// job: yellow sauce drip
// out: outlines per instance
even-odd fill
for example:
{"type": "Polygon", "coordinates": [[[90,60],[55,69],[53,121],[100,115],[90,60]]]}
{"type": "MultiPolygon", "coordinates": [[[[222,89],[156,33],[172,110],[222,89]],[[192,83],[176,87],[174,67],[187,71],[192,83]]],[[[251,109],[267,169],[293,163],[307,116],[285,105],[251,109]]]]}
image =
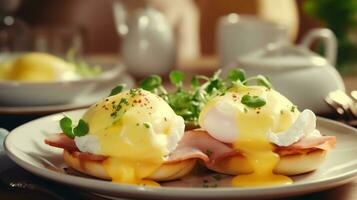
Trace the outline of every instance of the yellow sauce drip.
{"type": "Polygon", "coordinates": [[[233,177],[232,186],[241,187],[263,186],[292,184],[292,179],[286,176],[274,174],[274,169],[279,162],[280,158],[278,154],[274,153],[274,147],[268,139],[267,135],[269,131],[277,133],[288,129],[296,119],[299,113],[297,109],[292,111],[293,104],[283,96],[274,90],[259,86],[241,86],[232,89],[223,96],[216,97],[207,103],[200,116],[200,125],[202,126],[206,113],[215,106],[217,106],[217,102],[233,105],[231,112],[235,112],[236,116],[236,121],[239,135],[237,139],[233,144],[234,148],[243,154],[244,158],[231,159],[218,166],[222,171],[244,174],[233,177]],[[245,95],[258,96],[266,100],[266,104],[259,108],[252,108],[241,103],[241,98],[245,95]]]}
{"type": "Polygon", "coordinates": [[[157,182],[150,180],[144,178],[147,177],[151,174],[157,169],[161,166],[161,163],[139,162],[111,157],[103,162],[103,165],[106,171],[111,178],[113,182],[147,186],[159,187],[161,185],[157,182]]]}
{"type": "Polygon", "coordinates": [[[264,135],[266,133],[270,123],[270,120],[268,116],[259,116],[257,121],[249,120],[249,118],[238,116],[240,135],[240,139],[234,144],[234,148],[235,148],[242,152],[253,169],[253,173],[246,175],[240,175],[235,177],[232,181],[232,185],[242,187],[258,186],[275,185],[290,184],[293,182],[289,177],[281,175],[276,175],[272,172],[280,160],[279,155],[273,152],[274,148],[273,146],[264,135]]]}
{"type": "MultiPolygon", "coordinates": [[[[127,91],[105,99],[92,106],[85,114],[83,118],[89,125],[89,134],[97,136],[101,149],[101,154],[109,157],[103,164],[107,174],[111,177],[113,182],[131,184],[150,186],[160,186],[154,181],[148,180],[148,177],[164,163],[164,156],[169,153],[168,146],[168,134],[172,128],[177,126],[171,123],[178,117],[167,103],[162,99],[151,93],[141,90],[131,91],[127,91]],[[126,102],[120,104],[120,109],[116,109],[123,98],[126,102]]],[[[184,125],[182,120],[182,127],[184,125]]]]}

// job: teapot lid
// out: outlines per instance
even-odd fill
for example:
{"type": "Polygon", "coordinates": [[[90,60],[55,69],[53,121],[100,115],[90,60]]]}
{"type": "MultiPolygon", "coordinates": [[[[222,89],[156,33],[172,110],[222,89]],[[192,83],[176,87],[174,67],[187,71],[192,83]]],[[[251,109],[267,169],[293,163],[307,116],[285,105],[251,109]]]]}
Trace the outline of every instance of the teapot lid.
{"type": "Polygon", "coordinates": [[[299,46],[295,46],[291,44],[286,44],[274,45],[270,44],[265,48],[246,55],[241,57],[236,61],[244,67],[255,68],[262,70],[266,69],[277,70],[284,70],[302,68],[306,68],[318,66],[324,66],[329,64],[325,59],[313,52],[309,50],[304,47],[299,46]]]}

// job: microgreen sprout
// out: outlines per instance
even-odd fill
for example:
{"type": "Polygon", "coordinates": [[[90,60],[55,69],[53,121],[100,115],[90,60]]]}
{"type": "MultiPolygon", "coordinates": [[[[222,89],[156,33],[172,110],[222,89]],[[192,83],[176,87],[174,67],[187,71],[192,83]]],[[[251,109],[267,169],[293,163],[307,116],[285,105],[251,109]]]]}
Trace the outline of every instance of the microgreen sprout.
{"type": "Polygon", "coordinates": [[[63,132],[66,136],[70,138],[74,138],[76,136],[80,137],[86,135],[89,131],[89,127],[87,123],[82,119],[80,119],[77,125],[73,129],[73,125],[72,121],[68,116],[64,116],[60,121],[60,126],[63,132]]]}
{"type": "MultiPolygon", "coordinates": [[[[236,68],[228,72],[227,76],[225,78],[221,78],[221,70],[216,71],[211,77],[200,75],[196,75],[192,77],[189,88],[183,88],[185,76],[184,73],[176,70],[171,72],[169,76],[171,83],[177,88],[172,92],[167,92],[165,88],[162,85],[161,77],[156,75],[152,75],[144,79],[140,83],[140,87],[156,94],[162,97],[172,108],[176,113],[184,118],[186,124],[198,125],[198,118],[201,111],[205,104],[211,99],[216,96],[223,95],[232,87],[237,86],[242,86],[246,85],[251,81],[256,80],[256,84],[264,86],[268,88],[272,87],[267,77],[260,75],[248,78],[247,79],[244,70],[236,68]]],[[[245,97],[245,101],[247,107],[259,107],[263,106],[263,101],[265,105],[265,100],[261,98],[251,97],[245,97]]]]}

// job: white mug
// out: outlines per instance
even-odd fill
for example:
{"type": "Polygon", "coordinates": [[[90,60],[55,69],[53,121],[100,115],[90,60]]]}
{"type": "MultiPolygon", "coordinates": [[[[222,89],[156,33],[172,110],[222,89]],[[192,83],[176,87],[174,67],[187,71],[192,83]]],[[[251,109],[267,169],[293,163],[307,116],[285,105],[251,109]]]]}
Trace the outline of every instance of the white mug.
{"type": "Polygon", "coordinates": [[[220,66],[224,68],[226,66],[232,63],[239,57],[255,51],[259,49],[263,48],[272,43],[288,42],[289,39],[288,36],[287,28],[281,25],[266,21],[253,16],[245,15],[240,15],[234,13],[227,15],[220,18],[217,29],[217,36],[219,60],[220,66]]]}

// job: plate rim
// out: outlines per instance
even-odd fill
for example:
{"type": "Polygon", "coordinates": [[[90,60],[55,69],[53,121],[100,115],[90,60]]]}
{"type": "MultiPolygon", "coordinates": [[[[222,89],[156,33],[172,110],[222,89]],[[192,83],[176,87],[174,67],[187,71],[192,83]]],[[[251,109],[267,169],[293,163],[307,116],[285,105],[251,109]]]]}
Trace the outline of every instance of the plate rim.
{"type": "MultiPolygon", "coordinates": [[[[73,111],[89,107],[95,102],[89,103],[91,102],[78,102],[74,101],[68,103],[62,104],[45,105],[33,106],[12,106],[0,105],[0,115],[31,115],[52,114],[58,114],[59,112],[68,111],[73,111]]],[[[124,71],[121,75],[117,76],[117,78],[111,81],[108,81],[113,83],[118,82],[118,80],[124,81],[123,83],[127,84],[130,89],[134,85],[132,76],[125,72],[124,71]]],[[[90,92],[92,93],[80,95],[77,99],[78,99],[96,95],[98,98],[105,97],[105,94],[101,93],[102,89],[99,89],[101,90],[90,92]]],[[[105,89],[110,89],[113,87],[109,87],[105,86],[105,89]]]]}
{"type": "MultiPolygon", "coordinates": [[[[279,197],[290,196],[290,193],[299,194],[324,190],[344,184],[351,181],[355,177],[357,176],[357,168],[340,174],[336,176],[331,176],[327,178],[306,183],[302,183],[280,186],[245,188],[223,187],[206,189],[208,188],[189,188],[175,187],[155,188],[139,186],[134,186],[123,184],[114,184],[108,181],[91,178],[80,177],[67,174],[64,174],[35,166],[27,162],[16,156],[9,146],[11,142],[12,133],[15,132],[23,126],[52,117],[59,115],[60,113],[49,115],[28,122],[14,129],[6,137],[4,141],[4,149],[9,158],[15,162],[18,165],[31,173],[51,181],[82,188],[89,189],[102,194],[112,193],[116,196],[120,193],[124,195],[120,197],[137,197],[139,194],[148,197],[173,197],[180,193],[180,197],[199,198],[217,198],[223,196],[229,198],[237,197],[242,198],[250,197],[253,192],[256,197],[275,194],[280,189],[284,189],[279,197]],[[95,186],[100,184],[104,186],[99,188],[95,186]]],[[[357,135],[357,129],[342,123],[329,119],[321,117],[317,117],[319,122],[330,123],[348,129],[357,135]]],[[[79,112],[83,112],[87,109],[78,109],[69,112],[68,114],[79,112]]]]}

